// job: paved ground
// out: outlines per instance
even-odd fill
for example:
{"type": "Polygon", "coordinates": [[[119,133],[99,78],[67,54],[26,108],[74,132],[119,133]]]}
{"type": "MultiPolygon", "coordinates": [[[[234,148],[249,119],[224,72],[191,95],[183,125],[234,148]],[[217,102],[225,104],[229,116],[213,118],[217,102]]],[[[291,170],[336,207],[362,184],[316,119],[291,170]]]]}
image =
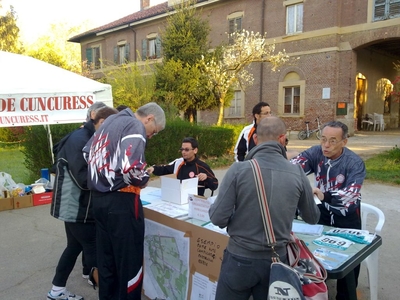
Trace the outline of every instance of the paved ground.
{"type": "MultiPolygon", "coordinates": [[[[45,205],[22,209],[0,212],[0,300],[29,300],[44,299],[47,292],[50,288],[56,265],[66,242],[63,224],[49,215],[49,205],[45,205]]],[[[400,211],[400,186],[394,186],[365,182],[362,190],[364,202],[372,204],[378,207],[385,213],[386,221],[382,235],[383,239],[383,245],[380,250],[379,271],[379,300],[390,300],[398,299],[400,276],[399,265],[396,258],[400,249],[398,241],[398,218],[400,211]]],[[[350,138],[348,146],[363,157],[368,157],[373,154],[392,148],[396,145],[400,146],[400,131],[385,131],[381,132],[361,132],[350,138]]],[[[67,288],[76,293],[84,296],[86,300],[97,300],[97,293],[81,278],[80,257],[67,284],[67,288]]],[[[362,266],[359,283],[359,299],[370,300],[366,269],[362,266]]],[[[319,142],[315,140],[299,141],[293,132],[290,136],[289,149],[300,151],[319,142]]],[[[226,169],[214,170],[218,178],[222,180],[226,169]]],[[[149,186],[160,186],[160,180],[153,180],[149,186]]],[[[329,286],[333,285],[335,281],[330,281],[329,286]]]]}

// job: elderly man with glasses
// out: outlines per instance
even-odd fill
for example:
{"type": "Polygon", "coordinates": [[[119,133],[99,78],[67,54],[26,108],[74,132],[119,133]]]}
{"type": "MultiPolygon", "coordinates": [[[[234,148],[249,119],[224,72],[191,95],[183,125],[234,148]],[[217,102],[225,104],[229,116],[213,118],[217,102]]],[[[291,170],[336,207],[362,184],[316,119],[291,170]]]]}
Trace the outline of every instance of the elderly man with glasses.
{"type": "Polygon", "coordinates": [[[158,176],[170,174],[176,174],[177,178],[181,180],[196,177],[198,177],[199,182],[198,191],[198,195],[203,196],[206,188],[210,189],[212,192],[218,188],[218,180],[209,166],[197,157],[198,148],[198,144],[197,140],[191,137],[187,137],[183,139],[181,148],[178,150],[182,153],[182,157],[175,160],[167,165],[154,166],[150,167],[146,170],[148,174],[153,174],[158,176]]]}
{"type": "MultiPolygon", "coordinates": [[[[291,162],[302,166],[306,175],[315,174],[315,186],[312,192],[322,201],[318,206],[321,213],[319,224],[327,225],[335,227],[361,229],[361,218],[360,209],[361,195],[360,191],[366,174],[365,166],[363,160],[356,154],[346,147],[348,135],[348,127],[344,123],[337,121],[332,121],[325,124],[322,129],[321,145],[314,146],[302,152],[296,157],[291,160],[291,162]]],[[[348,288],[346,281],[347,276],[355,277],[348,281],[355,281],[356,287],[360,268],[358,265],[354,270],[344,278],[337,281],[337,294],[336,299],[345,300],[349,293],[347,292],[348,288]]]]}
{"type": "Polygon", "coordinates": [[[147,140],[151,138],[165,128],[166,121],[163,109],[157,103],[151,102],[140,107],[134,112],[129,108],[124,109],[120,112],[107,118],[82,150],[85,158],[88,163],[88,174],[87,183],[91,193],[96,226],[97,262],[99,272],[99,299],[123,299],[128,300],[141,298],[143,275],[144,232],[144,218],[142,205],[140,199],[140,189],[145,187],[150,177],[145,171],[146,166],[145,151],[147,140]]]}

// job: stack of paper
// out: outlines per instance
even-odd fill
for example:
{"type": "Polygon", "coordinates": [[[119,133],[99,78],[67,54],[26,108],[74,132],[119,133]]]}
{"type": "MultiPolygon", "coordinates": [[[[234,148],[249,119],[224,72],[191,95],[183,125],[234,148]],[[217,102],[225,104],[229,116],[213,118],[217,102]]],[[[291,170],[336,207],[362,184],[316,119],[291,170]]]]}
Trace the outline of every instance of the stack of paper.
{"type": "Polygon", "coordinates": [[[314,235],[319,236],[322,234],[324,227],[323,229],[323,225],[313,225],[304,223],[294,222],[292,224],[292,231],[295,233],[310,235],[314,235]]]}
{"type": "Polygon", "coordinates": [[[163,201],[163,202],[146,205],[146,208],[156,211],[173,218],[178,218],[183,217],[188,215],[188,207],[183,205],[175,205],[171,203],[163,201]]]}

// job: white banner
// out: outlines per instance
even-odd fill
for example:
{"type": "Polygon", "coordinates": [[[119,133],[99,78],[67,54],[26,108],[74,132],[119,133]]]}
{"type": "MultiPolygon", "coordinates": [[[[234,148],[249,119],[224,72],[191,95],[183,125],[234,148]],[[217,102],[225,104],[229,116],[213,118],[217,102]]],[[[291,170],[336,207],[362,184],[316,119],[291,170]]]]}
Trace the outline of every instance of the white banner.
{"type": "Polygon", "coordinates": [[[26,96],[26,94],[0,95],[0,127],[37,125],[50,124],[77,123],[85,121],[88,108],[97,100],[93,93],[61,93],[59,94],[43,94],[26,96]]]}

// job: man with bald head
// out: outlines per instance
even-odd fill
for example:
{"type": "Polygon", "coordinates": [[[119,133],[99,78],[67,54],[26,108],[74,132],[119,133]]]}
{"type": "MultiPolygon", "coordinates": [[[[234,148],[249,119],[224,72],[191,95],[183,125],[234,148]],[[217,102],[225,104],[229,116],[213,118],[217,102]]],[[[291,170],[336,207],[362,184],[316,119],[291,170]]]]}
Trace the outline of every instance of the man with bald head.
{"type": "Polygon", "coordinates": [[[251,165],[248,160],[253,159],[257,161],[260,166],[277,245],[274,249],[279,255],[282,262],[287,263],[287,256],[286,245],[290,237],[292,222],[298,208],[304,221],[313,224],[318,222],[320,214],[319,210],[314,201],[312,189],[308,179],[300,166],[291,164],[286,157],[285,145],[286,135],[286,126],[281,119],[273,116],[260,120],[254,137],[256,145],[247,155],[244,161],[234,163],[226,173],[220,186],[218,195],[214,203],[210,208],[209,213],[212,223],[222,228],[226,227],[230,237],[223,259],[216,294],[216,300],[232,299],[237,300],[248,300],[251,295],[254,300],[265,299],[268,292],[272,251],[266,240],[256,187],[251,165]]]}

